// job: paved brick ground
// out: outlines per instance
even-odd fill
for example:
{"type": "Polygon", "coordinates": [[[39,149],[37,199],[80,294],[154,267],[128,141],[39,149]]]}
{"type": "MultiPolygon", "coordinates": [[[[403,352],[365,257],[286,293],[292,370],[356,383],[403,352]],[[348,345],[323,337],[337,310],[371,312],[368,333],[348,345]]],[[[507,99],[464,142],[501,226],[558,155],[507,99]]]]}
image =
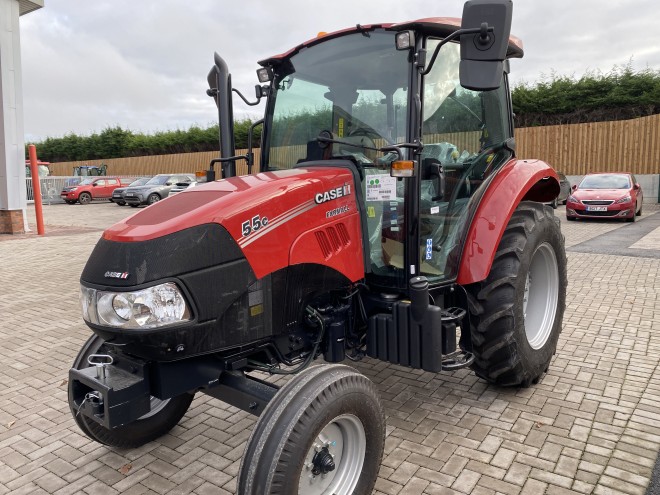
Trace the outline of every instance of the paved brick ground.
{"type": "MultiPolygon", "coordinates": [[[[378,384],[388,415],[386,450],[377,485],[377,494],[495,494],[644,493],[660,446],[660,283],[660,259],[569,252],[568,304],[558,350],[548,373],[538,385],[527,389],[502,389],[488,385],[466,370],[453,373],[433,374],[367,360],[356,367],[378,384]]],[[[0,495],[7,493],[129,493],[235,493],[236,475],[245,444],[254,422],[251,416],[205,396],[198,396],[182,422],[170,434],[141,448],[129,451],[115,450],[91,442],[76,428],[68,410],[66,388],[67,370],[89,332],[79,317],[77,298],[79,274],[103,227],[132,211],[105,203],[86,206],[54,205],[46,208],[47,236],[0,236],[0,258],[3,268],[0,280],[0,495]]],[[[568,248],[615,229],[635,229],[635,225],[608,222],[570,223],[562,222],[568,248]]],[[[645,204],[645,219],[658,209],[645,204]]]]}

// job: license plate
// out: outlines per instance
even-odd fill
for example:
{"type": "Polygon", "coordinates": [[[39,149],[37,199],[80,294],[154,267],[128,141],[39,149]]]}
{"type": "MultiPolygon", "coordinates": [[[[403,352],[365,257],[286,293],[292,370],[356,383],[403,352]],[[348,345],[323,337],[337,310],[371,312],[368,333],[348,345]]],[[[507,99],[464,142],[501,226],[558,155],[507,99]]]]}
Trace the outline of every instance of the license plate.
{"type": "Polygon", "coordinates": [[[607,206],[587,206],[586,211],[595,212],[603,212],[607,211],[607,206]]]}

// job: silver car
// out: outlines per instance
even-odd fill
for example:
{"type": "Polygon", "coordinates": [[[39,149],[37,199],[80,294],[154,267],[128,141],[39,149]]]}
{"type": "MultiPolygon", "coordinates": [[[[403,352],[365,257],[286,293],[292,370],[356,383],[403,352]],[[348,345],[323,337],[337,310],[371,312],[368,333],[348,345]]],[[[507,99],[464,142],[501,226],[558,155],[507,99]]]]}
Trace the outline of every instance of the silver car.
{"type": "Polygon", "coordinates": [[[140,205],[149,205],[166,198],[169,194],[173,186],[178,183],[191,183],[196,181],[195,175],[190,173],[180,173],[178,174],[160,174],[155,176],[142,186],[128,187],[124,192],[124,201],[132,207],[137,207],[140,205]]]}

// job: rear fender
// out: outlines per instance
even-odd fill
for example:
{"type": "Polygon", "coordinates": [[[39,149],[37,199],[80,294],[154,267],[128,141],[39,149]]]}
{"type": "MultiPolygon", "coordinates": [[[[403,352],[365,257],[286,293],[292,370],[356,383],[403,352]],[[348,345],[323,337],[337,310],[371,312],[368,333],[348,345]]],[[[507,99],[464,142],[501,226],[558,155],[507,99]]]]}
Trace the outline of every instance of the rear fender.
{"type": "Polygon", "coordinates": [[[459,268],[457,283],[464,285],[484,280],[489,274],[496,251],[505,229],[514,211],[521,201],[551,202],[559,193],[560,189],[558,176],[552,167],[540,160],[521,160],[513,159],[504,166],[493,179],[484,193],[468,231],[459,268]]]}

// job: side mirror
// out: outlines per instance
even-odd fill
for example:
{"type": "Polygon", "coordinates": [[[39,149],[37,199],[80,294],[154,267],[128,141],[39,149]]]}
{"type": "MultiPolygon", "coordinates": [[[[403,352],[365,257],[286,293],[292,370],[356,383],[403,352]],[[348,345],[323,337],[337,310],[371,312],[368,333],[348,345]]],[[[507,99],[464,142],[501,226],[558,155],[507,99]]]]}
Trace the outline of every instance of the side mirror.
{"type": "Polygon", "coordinates": [[[578,186],[575,184],[571,186],[571,190],[573,191],[577,190],[578,186]]]}
{"type": "Polygon", "coordinates": [[[93,187],[97,187],[98,186],[98,182],[97,184],[96,182],[92,184],[93,187]]]}
{"type": "Polygon", "coordinates": [[[506,58],[511,26],[513,5],[511,0],[468,0],[464,6],[461,29],[481,29],[478,33],[461,35],[460,42],[461,51],[460,72],[460,84],[467,89],[482,91],[496,89],[501,85],[504,68],[503,63],[506,58]]]}
{"type": "Polygon", "coordinates": [[[165,183],[166,186],[171,186],[172,184],[172,183],[168,181],[168,182],[165,183]]]}
{"type": "Polygon", "coordinates": [[[633,189],[636,190],[640,190],[641,188],[641,187],[637,182],[635,185],[634,183],[633,189]]]}

